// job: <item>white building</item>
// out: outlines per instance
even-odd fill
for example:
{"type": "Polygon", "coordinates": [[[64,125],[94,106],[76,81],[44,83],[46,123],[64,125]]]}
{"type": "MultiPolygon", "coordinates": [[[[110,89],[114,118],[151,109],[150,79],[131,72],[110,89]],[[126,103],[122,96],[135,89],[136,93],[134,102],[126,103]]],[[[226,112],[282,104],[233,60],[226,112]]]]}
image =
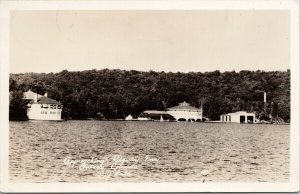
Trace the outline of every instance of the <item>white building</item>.
{"type": "Polygon", "coordinates": [[[174,117],[177,121],[202,121],[202,108],[197,108],[189,105],[191,104],[184,102],[183,103],[179,103],[179,105],[174,107],[169,108],[167,109],[167,113],[174,117]]]}
{"type": "Polygon", "coordinates": [[[220,120],[221,122],[225,122],[242,123],[255,123],[255,114],[253,113],[248,113],[244,111],[237,111],[239,112],[224,114],[220,116],[220,120]]]}
{"type": "Polygon", "coordinates": [[[61,103],[60,103],[53,99],[47,97],[47,93],[43,96],[35,93],[29,90],[29,91],[24,93],[24,100],[31,100],[28,104],[27,115],[30,120],[53,120],[58,121],[56,120],[61,120],[61,115],[62,107],[61,103]]]}
{"type": "Polygon", "coordinates": [[[165,111],[148,110],[143,112],[144,115],[148,115],[148,117],[152,117],[156,119],[160,119],[160,121],[162,117],[164,120],[168,120],[170,115],[172,117],[177,121],[202,121],[202,108],[197,108],[189,105],[191,104],[184,102],[183,103],[179,103],[179,105],[174,107],[167,108],[167,110],[165,111]]]}

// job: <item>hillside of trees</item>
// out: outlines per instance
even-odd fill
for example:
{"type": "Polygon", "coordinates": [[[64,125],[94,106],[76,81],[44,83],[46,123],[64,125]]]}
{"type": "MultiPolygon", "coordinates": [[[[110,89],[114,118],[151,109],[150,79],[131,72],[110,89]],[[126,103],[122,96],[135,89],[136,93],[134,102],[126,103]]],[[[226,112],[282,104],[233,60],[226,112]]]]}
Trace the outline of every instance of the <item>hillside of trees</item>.
{"type": "Polygon", "coordinates": [[[236,72],[234,71],[222,73],[218,71],[201,73],[197,72],[183,73],[148,72],[102,69],[104,70],[92,70],[72,72],[65,70],[58,73],[38,73],[10,74],[9,86],[10,94],[10,119],[22,119],[26,117],[26,105],[22,100],[22,94],[29,89],[43,95],[46,91],[49,97],[61,102],[64,106],[63,113],[63,117],[75,119],[97,118],[98,119],[120,119],[125,117],[130,114],[136,116],[145,110],[164,110],[168,107],[176,106],[179,103],[185,101],[196,107],[202,105],[204,116],[213,120],[219,120],[221,114],[242,110],[256,113],[257,117],[266,120],[275,120],[289,122],[290,118],[290,70],[266,72],[262,71],[244,71],[236,72]],[[263,101],[263,94],[264,90],[267,94],[267,102],[266,107],[263,101]]]}

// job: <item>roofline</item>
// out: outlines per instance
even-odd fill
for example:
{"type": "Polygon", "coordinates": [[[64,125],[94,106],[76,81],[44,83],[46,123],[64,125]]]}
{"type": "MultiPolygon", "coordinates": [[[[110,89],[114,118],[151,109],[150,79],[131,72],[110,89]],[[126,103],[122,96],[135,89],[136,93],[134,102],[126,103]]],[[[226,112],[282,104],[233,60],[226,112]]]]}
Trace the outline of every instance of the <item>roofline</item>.
{"type": "Polygon", "coordinates": [[[59,103],[42,103],[34,102],[29,104],[50,104],[61,105],[62,103],[57,102],[59,103]]]}
{"type": "Polygon", "coordinates": [[[186,108],[167,108],[167,110],[201,110],[201,108],[192,108],[194,109],[186,108]]]}

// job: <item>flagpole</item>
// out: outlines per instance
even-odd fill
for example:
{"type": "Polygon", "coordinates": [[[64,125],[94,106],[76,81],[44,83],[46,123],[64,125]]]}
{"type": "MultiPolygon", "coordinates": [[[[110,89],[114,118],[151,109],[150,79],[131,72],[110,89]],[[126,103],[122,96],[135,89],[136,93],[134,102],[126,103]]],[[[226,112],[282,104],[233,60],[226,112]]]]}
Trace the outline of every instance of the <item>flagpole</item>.
{"type": "Polygon", "coordinates": [[[266,92],[264,92],[264,110],[266,114],[266,92]]]}

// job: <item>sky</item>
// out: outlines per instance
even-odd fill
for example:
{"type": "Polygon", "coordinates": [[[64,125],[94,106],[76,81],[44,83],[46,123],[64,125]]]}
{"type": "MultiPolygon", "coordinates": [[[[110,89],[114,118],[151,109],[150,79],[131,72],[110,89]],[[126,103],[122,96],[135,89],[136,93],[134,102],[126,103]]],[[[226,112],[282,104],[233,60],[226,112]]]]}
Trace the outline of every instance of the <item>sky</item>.
{"type": "Polygon", "coordinates": [[[130,10],[120,11],[116,10],[106,11],[15,11],[11,12],[10,39],[10,73],[39,72],[59,72],[63,70],[74,71],[94,69],[116,69],[145,71],[186,72],[202,72],[220,70],[220,71],[261,70],[269,71],[278,70],[284,71],[290,68],[290,23],[288,11],[261,10],[230,10],[197,10],[193,11],[175,10],[170,11],[130,10]]]}

